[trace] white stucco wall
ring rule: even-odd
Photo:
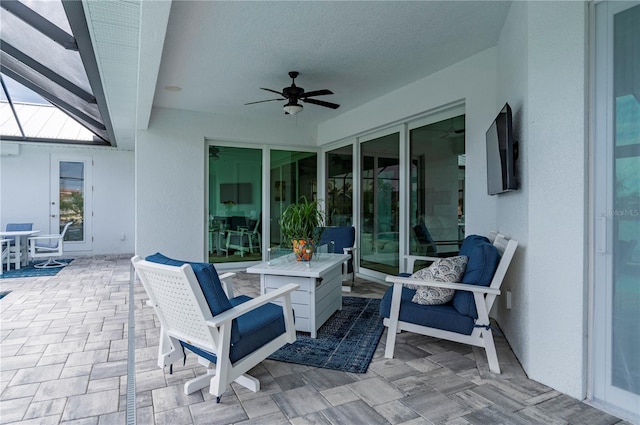
[[[528,216],[529,198],[529,175],[531,167],[528,152],[530,147],[528,133],[527,103],[528,87],[528,33],[527,4],[523,2],[516,2],[512,4],[498,42],[497,89],[497,99],[496,110],[508,102],[512,108],[514,136],[519,142],[519,155],[518,166],[520,182],[520,190],[495,196],[497,230],[518,241],[519,245],[503,284],[503,295],[497,299],[492,312],[506,336],[515,354],[526,368],[530,354],[529,316],[530,310],[529,280],[527,275],[530,256],[527,250],[529,226]],[[512,293],[512,309],[506,310],[507,290]]]
[[[21,143],[18,156],[1,156],[0,161],[0,225],[4,228],[7,222],[33,222],[35,229],[41,230],[43,234],[57,233],[58,229],[50,229],[49,210],[50,200],[51,156],[91,157],[94,163],[91,168],[93,187],[92,199],[93,203],[92,233],[93,239],[92,250],[68,252],[68,256],[134,253],[134,188],[133,184],[134,168],[134,153],[129,151],[120,151],[110,148],[98,148],[78,146],[59,147],[51,145],[37,145]]]
[[[571,396],[581,399],[585,396],[586,363],[585,350],[586,320],[586,193],[586,53],[586,4],[582,2],[514,2],[498,43],[498,104],[508,101],[514,109],[516,129],[520,139],[522,187],[521,191],[499,196],[497,200],[497,221],[499,229],[517,239],[521,244],[504,287],[513,293],[513,308],[508,311],[500,301],[494,312],[513,349],[531,379],[539,381]]]
[[[528,4],[529,25],[528,77],[529,165],[529,232],[528,247],[530,266],[530,326],[528,331],[531,345],[527,369],[529,376],[574,397],[581,398],[585,395],[586,290],[587,286],[585,252],[587,248],[586,218],[587,190],[586,167],[586,59],[587,33],[586,28],[587,6],[584,2],[532,3]]]

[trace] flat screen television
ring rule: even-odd
[[[487,180],[488,195],[494,195],[510,191],[517,190],[519,186],[517,170],[518,148],[518,143],[514,138],[512,124],[512,113],[508,102],[501,110],[486,133]]]
[[[231,201],[236,204],[252,204],[252,183],[220,183],[220,201],[223,203]]]

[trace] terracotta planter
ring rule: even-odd
[[[313,253],[314,244],[313,246],[313,240],[301,239],[292,239],[293,251],[294,255],[295,254],[297,261],[310,261]]]

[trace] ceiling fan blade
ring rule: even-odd
[[[277,99],[269,99],[265,100],[257,101],[246,103],[243,105],[249,105],[254,104],[267,102],[274,101],[279,101],[286,100],[283,98],[279,98]]]
[[[263,90],[271,92],[279,95],[283,97],[283,98],[287,98],[286,97],[282,92],[278,92],[278,91],[266,88],[260,88]]]
[[[326,107],[333,109],[337,109],[340,105],[333,103],[323,101],[314,99],[307,99],[305,98],[300,100],[304,101],[302,102],[314,104],[321,106]]]
[[[315,96],[326,95],[330,95],[334,93],[327,89],[323,89],[323,90],[312,91],[310,92],[306,92],[300,97],[302,98],[306,98]]]

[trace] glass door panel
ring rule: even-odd
[[[332,226],[349,226],[353,224],[353,147],[349,145],[326,153],[326,198],[327,225]]]
[[[410,130],[410,155],[411,159],[410,176],[410,240],[409,253],[417,255],[449,255],[458,252],[460,243],[464,237],[464,192],[465,164],[464,159],[465,139],[464,134],[466,118],[462,115]]]
[[[399,200],[400,167],[399,154],[399,133],[394,133],[361,143],[361,213],[360,246],[360,267],[386,274],[397,274],[399,270],[399,255],[400,251],[399,222],[400,217]]]
[[[262,149],[257,149],[210,145],[209,150],[209,193],[208,206],[209,210],[207,243],[210,262],[215,263],[259,261],[262,257]]]
[[[592,361],[593,399],[613,408],[613,413],[640,422],[640,322],[638,316],[640,309],[640,200],[640,81],[638,77],[640,73],[640,3],[603,2],[596,4],[596,115],[594,151],[595,163],[595,231],[593,316]]]
[[[270,226],[270,245],[272,258],[291,251],[291,241],[282,241],[279,223],[280,216],[287,206],[296,202],[302,195],[308,199],[317,199],[317,154],[313,152],[308,152],[277,150],[270,150],[270,215],[271,219]]]
[[[51,186],[50,225],[51,233],[61,233],[66,223],[70,222],[74,223],[68,229],[64,239],[64,251],[88,251],[92,249],[92,194],[91,171],[92,161],[91,157],[81,158],[72,158],[52,156],[51,163]]]

